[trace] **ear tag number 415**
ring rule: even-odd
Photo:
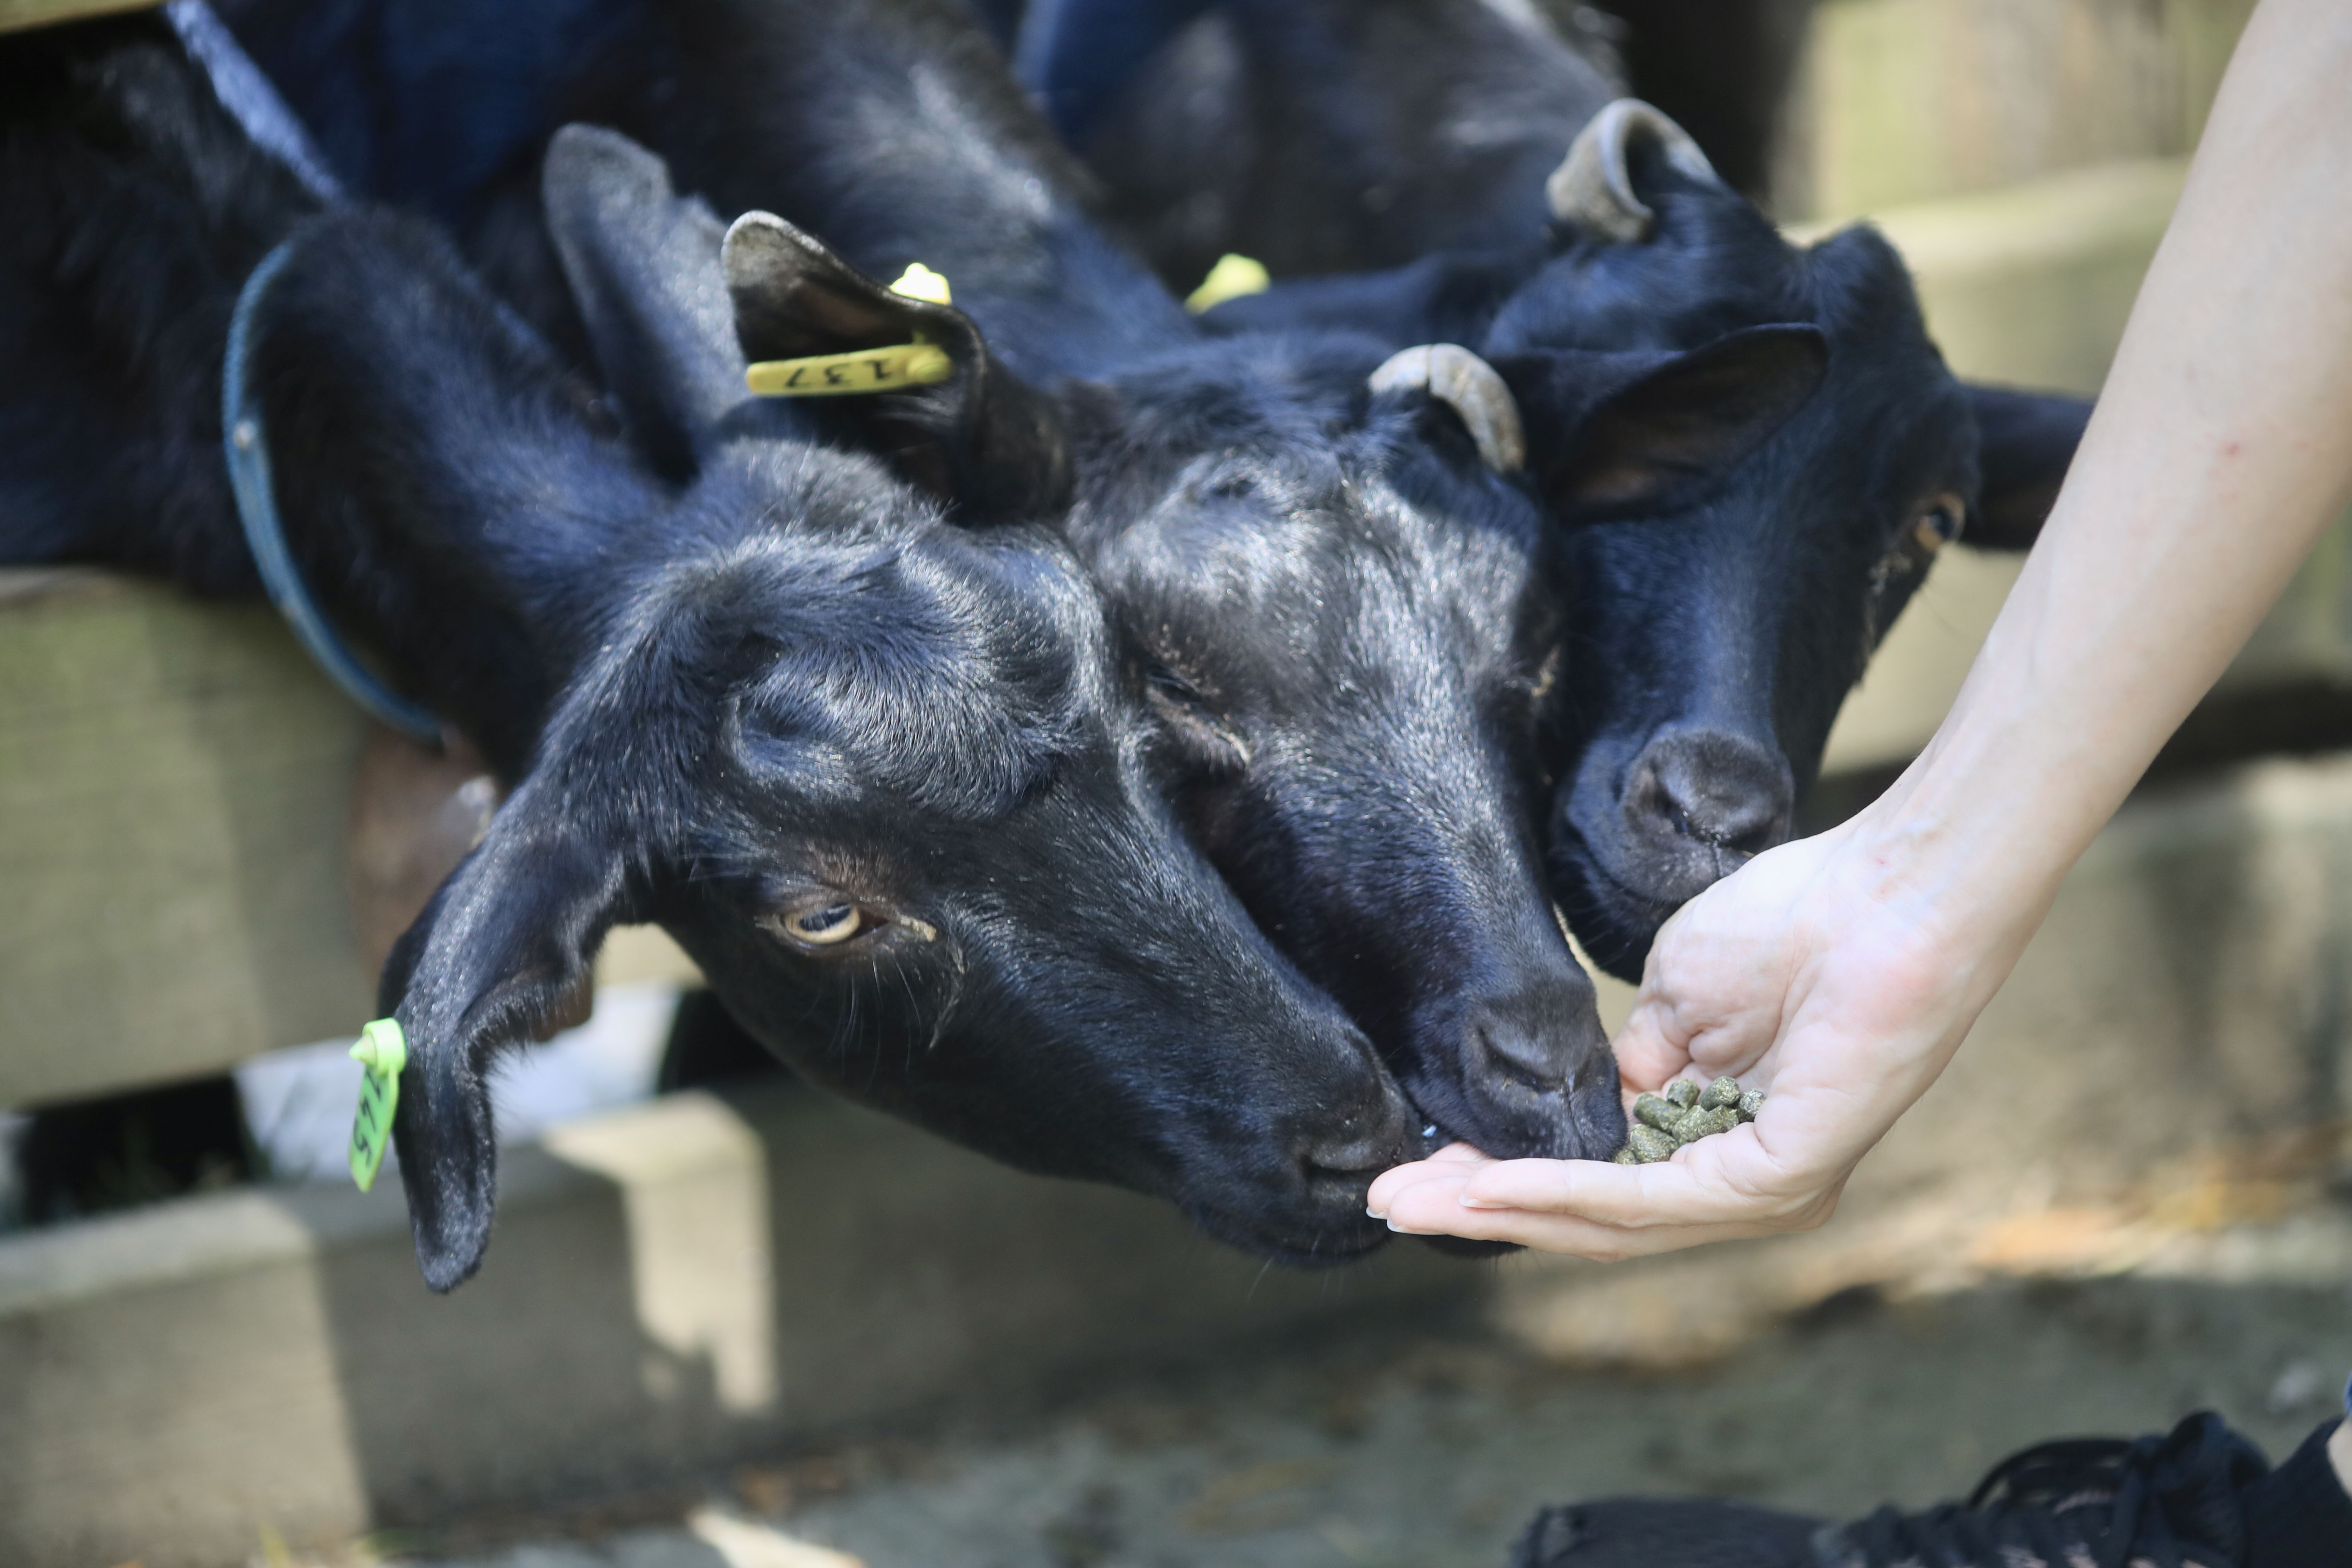
[[[355,1184],[362,1192],[370,1190],[388,1147],[399,1091],[399,1079],[407,1058],[404,1032],[395,1019],[384,1018],[369,1023],[349,1054],[365,1068],[349,1154],[349,1167]]]

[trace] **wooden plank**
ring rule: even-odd
[[[202,605],[159,585],[84,573],[0,574],[0,1105],[24,1103],[215,1070],[258,1051],[346,1033],[367,1016],[373,987],[353,950],[342,870],[346,799],[363,720],[315,670],[266,605]]]
[[[160,0],[0,0],[0,33],[65,23],[94,16],[156,7]]]

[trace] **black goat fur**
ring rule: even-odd
[[[470,275],[432,225],[363,206],[319,213],[236,130],[166,29],[144,20],[62,29],[2,44],[0,205],[44,218],[9,237],[0,363],[39,368],[0,389],[0,425],[31,430],[60,387],[107,406],[0,449],[0,560],[111,560],[224,591],[250,582],[218,456],[219,340],[247,268],[283,238],[292,255],[256,311],[253,374],[295,557],[331,616],[382,650],[404,687],[476,738],[511,789],[488,833],[394,951],[380,1001],[409,1037],[395,1138],[426,1281],[446,1290],[480,1266],[496,1195],[486,1073],[576,985],[611,924],[657,920],[694,955],[733,1014],[809,1077],[1030,1170],[1115,1182],[1171,1198],[1214,1234],[1276,1258],[1333,1262],[1387,1238],[1362,1213],[1365,1183],[1412,1148],[1407,1107],[1360,1031],[1277,955],[1179,829],[1151,780],[1150,719],[1123,695],[1100,598],[1061,541],[994,505],[1053,491],[1060,448],[1033,423],[1031,483],[941,499],[923,495],[837,431],[827,443],[795,412],[743,396],[745,301],[765,287],[649,153],[610,132],[572,132],[549,155],[546,219],[600,367],[624,393],[611,409]],[[977,384],[971,358],[875,429],[895,460],[935,476],[1001,484],[1019,453],[944,450],[989,435],[958,412]],[[101,509],[112,471],[138,466],[152,487]],[[849,941],[795,939],[805,914]],[[856,276],[811,245],[821,279]]]
[[[1305,325],[1366,331],[1390,346],[1440,340],[1467,344],[1502,370],[1520,400],[1539,487],[1571,568],[1571,647],[1553,717],[1575,762],[1553,809],[1549,852],[1556,891],[1586,952],[1620,977],[1636,979],[1657,926],[1695,892],[1790,832],[1796,800],[1814,779],[1836,710],[1926,573],[1941,537],[1991,550],[2025,548],[2045,514],[2089,414],[2085,400],[1961,384],[1929,342],[1902,258],[1866,225],[1797,246],[1728,185],[1675,171],[1653,142],[1634,142],[1627,173],[1657,220],[1647,240],[1620,244],[1549,213],[1543,183],[1612,88],[1534,8],[1463,0],[1225,0],[1153,57],[1087,148],[1116,204],[1170,213],[1181,232],[1147,233],[1163,267],[1239,250],[1297,277],[1209,312],[1212,327],[1243,334]],[[1066,0],[1063,20],[1117,0]]]
[[[1528,492],[1483,468],[1458,422],[1423,396],[1371,396],[1365,381],[1386,350],[1357,332],[1293,331],[1246,343],[1204,340],[1171,298],[1097,224],[1085,176],[1025,101],[994,46],[958,0],[888,0],[860,5],[692,4],[651,8],[623,66],[511,83],[546,116],[585,114],[640,134],[721,212],[771,207],[822,237],[875,279],[919,260],[944,271],[985,341],[954,337],[990,406],[961,416],[1013,430],[1047,416],[1066,436],[1074,492],[1065,529],[1108,597],[1129,695],[1158,715],[1157,767],[1185,820],[1268,934],[1366,1026],[1431,1127],[1508,1153],[1604,1153],[1622,1139],[1622,1113],[1591,991],[1553,920],[1538,840],[1549,754],[1535,712],[1561,635],[1554,564]],[[502,180],[447,200],[474,215],[472,251],[502,289],[559,340],[575,334],[519,218],[533,143],[518,137]],[[877,289],[856,314],[806,298],[755,350],[776,357],[874,346],[948,325],[927,306],[898,300],[895,330],[872,319]],[[261,59],[320,59],[299,14],[272,2],[232,11]],[[837,400],[810,416],[835,437],[889,448],[902,414],[889,400]],[[484,15],[478,58],[529,56],[532,26],[562,28],[572,12],[553,4]],[[426,119],[458,80],[429,61],[374,91],[392,123]],[[349,85],[331,72],[295,97],[306,115],[353,117],[323,99]],[[938,475],[901,456],[900,472],[936,490]]]

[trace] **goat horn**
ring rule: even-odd
[[[1559,221],[1573,222],[1615,242],[1631,243],[1647,239],[1656,220],[1653,209],[1634,193],[1628,167],[1628,153],[1637,138],[1660,144],[1671,167],[1688,177],[1720,184],[1719,177],[1692,137],[1665,114],[1643,100],[1629,98],[1613,100],[1600,111],[1577,136],[1561,164],[1549,175],[1545,187],[1551,212]]]
[[[1372,373],[1369,384],[1375,394],[1421,389],[1454,408],[1469,431],[1486,465],[1498,473],[1514,474],[1525,466],[1526,444],[1521,417],[1513,395],[1498,372],[1473,352],[1453,343],[1431,343],[1405,349],[1391,356]]]

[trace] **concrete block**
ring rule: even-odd
[[[2144,160],[2110,163],[2044,176],[1993,191],[1881,209],[1870,217],[1901,252],[1915,276],[1931,334],[1957,372],[1966,377],[2092,395],[2101,386],[2141,281],[2176,205],[2186,176],[2186,160]]]
[[[609,933],[595,963],[595,984],[599,986],[656,983],[684,986],[702,984],[699,968],[660,927],[648,925],[615,928]]]
[[[89,570],[0,570],[0,883],[10,894],[0,909],[0,1107],[75,1098],[217,1072],[266,1050],[351,1035],[373,1014],[375,975],[357,942],[345,867],[351,788],[368,730],[366,719],[322,678],[267,605],[199,603],[162,584]],[[696,969],[657,927],[616,931],[599,962],[599,984],[697,983]]]
[[[216,1071],[256,1052],[350,1032],[369,1016],[373,986],[355,956],[342,870],[346,797],[363,732],[363,718],[317,672],[267,605],[205,605],[157,584],[86,571],[0,572],[0,1105],[20,1104]]]
[[[1773,184],[1778,209],[1784,215],[1833,218],[2031,180],[2059,171],[2126,160],[2182,156],[2192,150],[2252,0],[1824,0],[1814,8],[1776,153]]]
[[[1108,1189],[1026,1177],[810,1090],[783,1089],[728,1100],[688,1094],[571,1127],[504,1160],[499,1230],[482,1275],[446,1299],[421,1286],[397,1187],[247,1189],[0,1243],[0,1560],[16,1568],[80,1568],[137,1558],[150,1568],[243,1563],[268,1528],[298,1547],[478,1507],[646,1478],[937,1402],[1019,1389],[1082,1369],[1294,1324],[1315,1314],[1480,1289],[1487,1274],[1412,1246],[1339,1276],[1276,1272],[1199,1237],[1170,1207]]]

